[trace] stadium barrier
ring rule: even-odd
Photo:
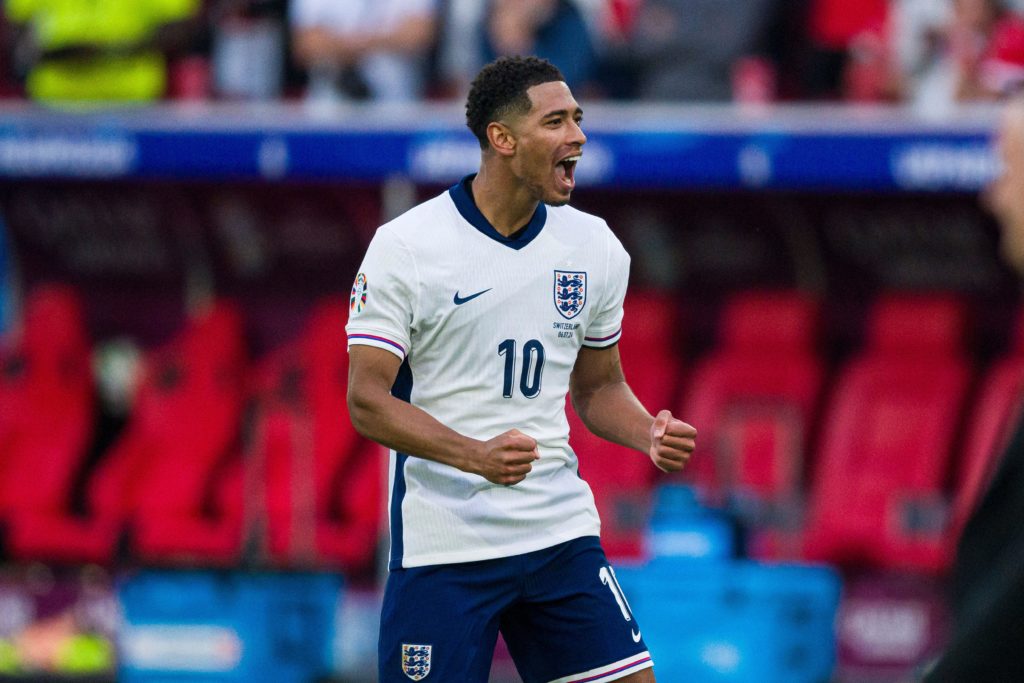
[[[119,637],[121,657],[118,680],[130,682],[179,681],[201,682],[264,681],[304,683],[330,674],[335,664],[332,660],[336,608],[343,591],[339,574],[256,574],[232,572],[144,570],[128,576],[117,590],[125,618]]]

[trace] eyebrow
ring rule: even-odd
[[[546,114],[542,117],[542,120],[550,118],[554,116],[560,116],[564,117],[569,115],[569,111],[565,109],[551,111]],[[577,107],[574,111],[574,115],[583,115],[583,111],[581,107]]]

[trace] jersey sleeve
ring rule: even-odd
[[[376,233],[369,246],[351,291],[349,317],[346,329],[349,349],[354,345],[374,346],[391,352],[403,359],[407,356],[410,346],[411,328],[417,294],[416,267],[413,256],[405,244],[387,228],[381,228]]]
[[[623,305],[629,277],[630,257],[621,244],[614,236],[609,236],[608,266],[599,310],[592,319],[585,332],[583,345],[592,348],[604,348],[612,346],[618,342],[622,334]]]

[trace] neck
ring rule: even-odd
[[[539,202],[529,192],[508,170],[484,161],[472,183],[473,198],[479,210],[495,229],[503,236],[508,237],[528,223],[536,210]]]

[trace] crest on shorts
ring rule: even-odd
[[[555,270],[554,275],[554,304],[559,313],[566,319],[571,319],[577,316],[583,309],[586,303],[587,281],[587,272],[576,272]]]
[[[431,669],[431,656],[432,646],[419,644],[406,644],[402,643],[402,669],[406,676],[415,681],[419,681],[427,677]]]
[[[364,273],[359,273],[356,277],[352,289],[350,299],[350,311],[353,313],[360,313],[364,309],[367,299],[367,279]]]

